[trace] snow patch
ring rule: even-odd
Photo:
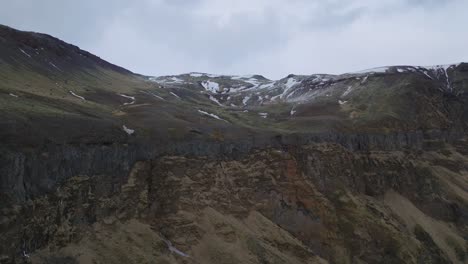
[[[291,109],[290,114],[290,116],[292,116],[298,111],[294,110],[294,109],[295,108]]]
[[[243,75],[239,76],[231,76],[230,78],[234,80],[250,79],[254,78],[253,77],[253,75]]]
[[[246,96],[246,98],[245,96],[242,102],[244,106],[245,105],[246,105],[249,100],[250,100],[251,96]]]
[[[181,99],[181,97],[176,94],[172,92],[170,92],[170,94],[178,98],[179,99]]]
[[[153,93],[148,91],[149,92],[143,92],[145,93],[155,97],[162,100],[166,100],[160,96],[157,95]]]
[[[417,67],[418,72],[421,73],[430,79],[433,80],[433,77],[429,75],[430,72],[425,68],[421,67]]]
[[[171,77],[170,80],[174,82],[183,82],[183,80],[179,78],[175,77]]]
[[[345,96],[346,96],[352,91],[353,87],[354,86],[348,86],[344,93],[343,92],[342,97]]]
[[[343,105],[347,103],[349,101],[344,101],[338,100],[338,103],[341,105]]]
[[[15,94],[11,93],[9,93],[10,96],[18,98],[19,96]]]
[[[287,89],[289,89],[296,85],[297,84],[301,82],[296,80],[297,79],[292,78],[288,78],[288,80],[285,85]]]
[[[268,117],[268,113],[259,113],[259,115],[263,118],[267,118]]]
[[[190,257],[189,255],[181,251],[172,245],[171,241],[170,241],[166,239],[161,235],[162,240],[165,242],[168,248],[171,253],[175,253],[176,254],[183,257]]]
[[[130,102],[125,103],[122,105],[131,105],[135,103],[135,97],[130,96],[123,94],[119,94],[117,95],[133,100]]]
[[[269,83],[263,84],[258,87],[260,89],[269,89],[275,86],[276,82],[271,82]]]
[[[206,90],[214,93],[218,91],[219,89],[219,84],[215,82],[211,81],[207,80],[209,81],[203,81],[201,84],[205,89]]]
[[[151,81],[159,83],[176,84],[181,84],[185,83],[185,81],[177,77],[173,76],[169,77],[170,76],[164,76],[162,77],[149,77],[148,79]]]
[[[223,121],[228,123],[229,122],[225,120],[214,114],[210,113],[207,112],[202,110],[198,110],[198,112],[204,115],[209,116],[216,119]]]
[[[201,77],[205,75],[201,73],[197,73],[194,72],[189,74],[191,77]]]
[[[211,78],[223,77],[221,76],[223,75],[212,74],[204,74],[207,76]]]
[[[124,125],[123,124],[123,129],[128,135],[132,135],[135,131],[134,130],[129,128]]]
[[[302,82],[295,79],[292,77],[290,77],[284,85],[285,85],[285,88],[283,92],[279,95],[280,99],[283,99],[288,93],[292,87],[296,86],[296,85],[301,83]]]
[[[259,87],[261,83],[256,79],[254,78],[250,78],[245,80],[244,81],[250,84],[252,84],[252,86],[247,88],[250,89],[255,89]]]
[[[24,54],[30,58],[32,58],[31,55],[24,51],[23,49],[19,48],[20,51]]]
[[[361,84],[363,84],[367,81],[369,76],[365,76],[363,80],[362,79]]]
[[[271,97],[270,101],[274,101],[279,98],[280,98],[281,94]]]
[[[210,100],[216,103],[220,106],[222,106],[222,105],[216,98],[211,95],[209,97]]]
[[[352,72],[348,74],[357,74],[374,73],[383,73],[387,72],[387,69],[388,71],[390,67],[376,67],[378,68],[373,68],[360,71],[356,72]]]
[[[155,77],[148,77],[148,80],[154,82],[158,82],[157,78]]]
[[[60,71],[62,70],[54,64],[55,63],[49,62],[50,65]]]
[[[424,67],[425,68],[432,71],[433,74],[436,74],[436,77],[440,79],[441,77],[445,79],[446,83],[446,87],[445,88],[450,91],[453,91],[453,86],[448,75],[448,70],[451,68],[459,66],[455,64],[451,64],[449,65],[438,65],[434,66]],[[426,73],[428,72],[423,72],[426,76],[430,76]]]
[[[82,100],[85,100],[85,98],[76,94],[72,91],[69,91],[71,95],[72,95]]]
[[[461,63],[457,64],[448,64],[442,65],[426,66],[422,66],[423,68],[431,70],[435,70],[442,69],[447,70],[452,67],[456,67],[460,65]]]

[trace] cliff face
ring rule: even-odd
[[[156,261],[171,263],[326,263],[440,263],[463,262],[465,258],[467,229],[467,169],[466,144],[463,140],[452,140],[450,144],[439,140],[424,140],[413,147],[383,150],[373,149],[357,149],[332,142],[310,143],[306,145],[284,145],[280,148],[270,147],[251,149],[240,155],[164,155],[151,159],[138,160],[129,146],[126,152],[116,147],[105,154],[95,150],[88,160],[101,164],[83,173],[55,180],[59,182],[45,194],[27,193],[27,201],[4,205],[2,212],[2,246],[3,260],[66,263],[85,262],[91,260],[103,263],[119,262],[142,263]]]
[[[157,77],[141,76],[109,63],[72,45],[43,34],[18,31],[0,25],[0,197],[0,263],[466,263],[468,228],[468,155],[466,139],[468,121],[468,63],[432,67],[396,66],[340,75],[289,76],[275,81],[259,76],[230,76],[195,73]]]
[[[334,132],[319,134],[253,135],[247,139],[231,141],[205,140],[194,140],[182,142],[160,142],[156,145],[128,144],[81,144],[47,145],[40,148],[24,149],[0,148],[0,172],[4,175],[1,179],[2,204],[7,204],[11,202],[22,202],[53,190],[58,185],[70,177],[81,174],[88,175],[113,174],[117,177],[123,177],[129,173],[131,167],[137,160],[147,160],[166,155],[206,156],[214,158],[219,157],[234,158],[244,156],[256,149],[274,148],[283,149],[320,142],[335,143],[351,151],[367,151],[376,150],[387,151],[407,149],[420,150],[432,141],[451,143],[464,137],[463,131],[457,130],[444,131],[435,130],[423,132],[421,131],[397,132],[385,134],[342,134]]]

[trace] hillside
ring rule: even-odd
[[[0,249],[0,263],[468,263],[468,156],[466,139],[468,120],[468,63],[432,66],[390,66],[343,74],[289,75],[279,80],[270,80],[260,75],[218,75],[196,72],[167,76],[143,76],[107,62],[77,47],[45,34],[19,31],[5,26],[0,26]]]

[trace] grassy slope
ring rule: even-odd
[[[123,125],[136,129],[136,138],[183,139],[192,137],[194,130],[202,132],[203,137],[210,137],[215,132],[225,137],[238,138],[257,131],[269,131],[275,133],[339,131],[361,132],[366,131],[379,132],[422,129],[445,128],[461,124],[454,124],[453,120],[466,120],[465,100],[463,96],[455,97],[449,96],[438,90],[439,83],[425,78],[419,74],[376,74],[366,79],[346,78],[319,92],[314,98],[304,103],[280,102],[242,107],[219,106],[212,101],[199,84],[204,78],[185,76],[190,85],[168,85],[164,87],[141,76],[106,62],[93,55],[47,35],[18,31],[0,26],[0,124],[3,128],[0,135],[4,142],[36,144],[47,141],[58,142],[83,141],[87,142],[126,141],[130,138],[122,130]],[[454,85],[466,91],[468,76],[465,70],[453,71]],[[216,77],[216,81],[223,87],[240,85],[240,81]],[[228,122],[199,114],[198,109],[214,114]],[[130,99],[118,95],[123,94],[135,97],[137,102],[128,106]],[[268,118],[262,118],[258,113],[268,113]],[[70,91],[85,98],[85,101],[73,95]],[[345,92],[350,86],[353,90],[345,96]],[[347,102],[339,105],[339,100]],[[293,109],[297,112],[291,115]]]

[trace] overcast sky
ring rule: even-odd
[[[20,29],[47,33],[74,44],[107,60],[136,72],[149,75],[160,75],[184,73],[193,71],[226,74],[261,74],[273,79],[281,78],[289,74],[340,73],[387,65],[428,65],[454,63],[468,60],[468,1],[464,0],[149,0],[79,0],[1,0],[0,23]]]

